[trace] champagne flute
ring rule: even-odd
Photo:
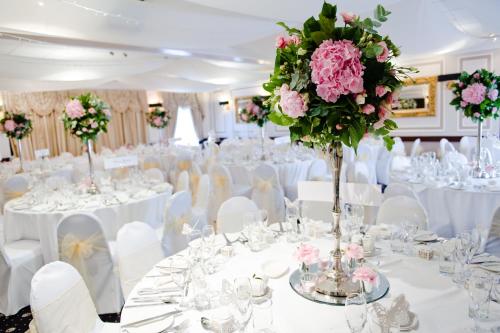
[[[367,320],[367,307],[365,295],[362,293],[354,293],[347,296],[345,300],[345,314],[347,323],[351,332],[354,333],[358,333],[362,332],[366,324]]]

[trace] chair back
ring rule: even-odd
[[[150,168],[145,171],[145,175],[147,179],[160,183],[164,182],[165,181],[164,176],[162,172],[159,168]]]
[[[491,254],[496,256],[500,256],[500,205],[495,211],[492,218],[490,227],[485,248],[485,251]]]
[[[105,299],[104,295],[113,294],[119,294],[119,287],[115,279],[113,262],[110,250],[103,231],[101,220],[95,215],[88,213],[76,213],[62,217],[57,227],[57,232],[60,260],[68,263],[75,267],[82,277],[85,282],[96,305],[100,313],[111,313],[114,309],[109,309],[108,306],[112,307],[108,299]]]
[[[199,208],[208,209],[210,198],[210,181],[209,177],[206,173],[205,175],[201,176],[198,187],[196,197],[196,202],[194,206]]]
[[[185,170],[181,172],[180,173],[177,180],[176,188],[176,192],[185,191],[191,192],[190,191],[189,179],[189,175],[188,171]]]
[[[244,220],[242,217],[247,213],[253,213],[258,211],[259,209],[255,203],[251,200],[245,197],[240,196],[236,197],[233,197],[223,202],[218,211],[217,216],[217,233],[233,233],[242,231],[244,226]]]
[[[440,148],[439,155],[442,159],[448,152],[455,152],[456,150],[452,144],[450,143],[448,139],[444,138],[443,137],[440,141]]]
[[[423,207],[416,199],[402,195],[389,198],[383,202],[379,209],[376,220],[376,224],[387,224],[400,225],[403,223],[411,223],[417,225],[420,230],[427,230],[428,222],[426,213]]]
[[[410,156],[413,157],[420,155],[422,153],[421,140],[422,139],[418,138],[413,142],[412,146]]]
[[[273,223],[283,221],[285,217],[285,206],[283,190],[279,183],[279,179],[276,170],[270,165],[263,163],[256,168],[253,173],[253,185],[251,197],[252,199],[259,208],[267,211],[268,221],[269,223]]]
[[[161,167],[161,163],[159,158],[155,156],[146,156],[144,159],[142,168],[144,169],[142,170],[146,170],[154,168],[159,168]]]
[[[76,269],[67,263],[56,261],[44,266],[36,272],[31,283],[31,289],[30,304],[34,322],[38,333],[94,332],[95,328],[103,324],[97,315],[97,311],[84,281]]]
[[[4,201],[6,202],[21,196],[27,192],[29,188],[29,184],[27,178],[21,175],[15,175],[8,178],[3,184]]]
[[[383,199],[384,201],[388,199],[389,198],[399,196],[404,196],[419,200],[416,194],[413,190],[412,188],[405,184],[395,183],[390,183],[386,188],[383,194]]]
[[[210,184],[212,193],[211,198],[212,213],[209,220],[215,220],[215,215],[218,211],[221,204],[232,196],[233,189],[232,186],[232,179],[231,175],[229,171],[224,165],[217,163],[212,166],[209,171]]]
[[[472,160],[473,156],[473,150],[475,146],[475,144],[476,138],[468,136],[465,136],[461,138],[459,145],[459,152],[467,157],[468,160]]]
[[[117,233],[117,252],[120,281],[124,297],[126,299],[137,283],[143,278],[145,274],[153,268],[155,264],[162,260],[164,256],[161,244],[154,230],[148,224],[141,222],[132,222],[124,225]]]
[[[325,160],[321,159],[315,159],[311,164],[308,169],[307,176],[307,180],[312,181],[323,181],[325,178],[327,174],[328,170]]]
[[[182,233],[184,224],[188,224],[192,227],[195,222],[192,218],[192,201],[190,192],[186,191],[180,191],[171,196],[168,200],[165,208],[164,217],[164,225],[162,241],[162,245],[164,253],[167,256],[174,254],[186,248],[187,246],[187,237]]]
[[[405,146],[404,143],[400,137],[395,137],[394,139],[394,143],[392,148],[391,153],[395,155],[406,156]]]
[[[360,161],[356,161],[348,166],[347,175],[347,181],[351,183],[357,183],[370,184],[370,173],[369,168],[366,162]]]
[[[199,166],[196,162],[193,161],[191,167],[189,171],[189,184],[192,194],[193,203],[197,202],[198,189],[200,181],[202,174],[201,170]]]

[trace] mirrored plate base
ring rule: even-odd
[[[296,293],[305,298],[309,300],[314,302],[333,305],[337,305],[341,306],[345,304],[345,297],[334,297],[326,295],[313,291],[309,293],[303,291],[301,285],[301,281],[302,271],[298,269],[290,274],[289,282],[292,288]],[[373,287],[371,293],[366,293],[367,304],[378,300],[384,297],[388,293],[389,289],[389,282],[386,277],[382,274],[378,273],[378,277],[379,285]],[[316,265],[312,265],[310,269],[310,273],[317,273],[317,269]]]

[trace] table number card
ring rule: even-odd
[[[134,167],[138,165],[138,159],[137,155],[126,155],[124,156],[112,157],[104,159],[104,169],[107,170],[119,168],[132,167]]]
[[[47,148],[43,148],[45,149],[41,149],[35,150],[35,158],[38,159],[42,159],[46,157],[49,157],[50,153],[49,149]]]
[[[381,189],[379,185],[371,184],[349,183],[341,183],[340,186],[341,198],[347,203],[368,206],[379,206],[382,199]],[[298,200],[304,201],[333,202],[333,186],[331,182],[317,181],[298,181]]]

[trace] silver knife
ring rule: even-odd
[[[171,311],[163,314],[148,318],[144,319],[135,322],[124,324],[126,325],[121,325],[121,328],[134,327],[141,326],[147,324],[153,323],[167,318],[173,315],[175,315],[182,312],[181,310],[174,310],[176,311]]]
[[[178,302],[174,301],[158,301],[155,303],[145,303],[147,302],[137,304],[125,305],[124,308],[134,308],[139,307],[156,306],[163,305],[178,304]]]

